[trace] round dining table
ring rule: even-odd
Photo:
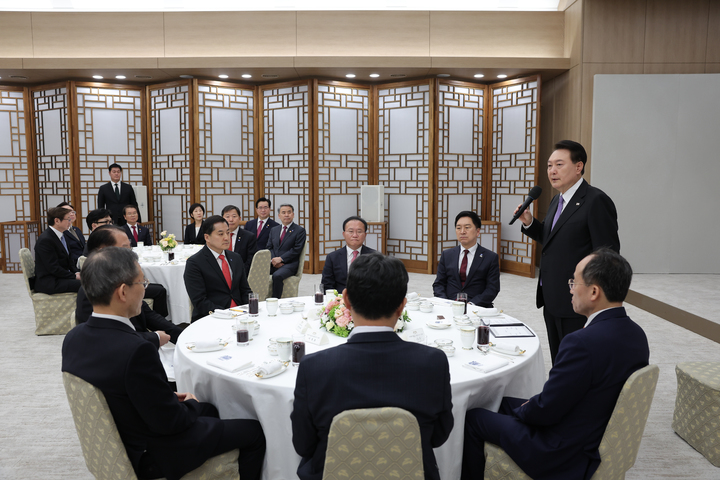
[[[306,342],[306,355],[342,344],[347,340],[321,329],[319,319],[311,319],[318,308],[310,296],[284,300],[280,302],[292,301],[305,303],[304,311],[282,314],[279,308],[275,316],[269,316],[264,302],[260,303],[256,332],[248,346],[236,345],[234,327],[236,320],[207,316],[193,323],[179,336],[173,360],[178,392],[191,392],[201,401],[209,402],[217,407],[222,419],[257,419],[262,425],[267,441],[267,450],[262,479],[294,479],[300,459],[293,448],[290,415],[292,411],[297,368],[291,364],[279,375],[268,378],[258,378],[255,374],[259,366],[266,362],[277,362],[279,357],[270,355],[270,338],[291,337],[305,321],[311,330],[324,333],[329,341],[321,345]],[[446,300],[432,299],[436,304],[432,313],[409,311],[411,322],[406,325],[405,335],[422,327],[426,343],[433,345],[436,339],[451,339],[457,351],[449,358],[454,422],[454,427],[447,441],[435,451],[441,478],[448,480],[459,479],[462,453],[465,411],[481,407],[497,411],[503,396],[527,398],[541,391],[545,380],[544,360],[537,336],[500,339],[503,343],[516,345],[526,352],[518,356],[502,356],[488,352],[487,357],[509,360],[507,365],[488,374],[462,367],[465,362],[486,358],[478,349],[463,350],[459,330],[455,325],[441,330],[428,328],[439,315],[452,319],[451,305]],[[228,355],[242,362],[253,362],[252,366],[238,372],[232,373],[208,364]],[[190,349],[197,342],[204,345],[218,340],[228,340],[228,345],[218,351],[198,352]]]

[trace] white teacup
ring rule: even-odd
[[[464,350],[472,350],[475,338],[476,330],[474,326],[462,326],[460,329],[460,334],[462,345]]]
[[[452,304],[452,310],[453,316],[456,316],[463,315],[465,311],[465,303],[463,302],[453,301]]]
[[[278,299],[273,297],[266,299],[266,305],[267,311],[269,316],[275,316],[277,315],[278,305]]]
[[[142,241],[138,241],[137,243],[137,247],[144,247],[144,242]]]
[[[277,338],[277,351],[280,361],[285,362],[289,362],[291,357],[292,347],[292,338],[288,337]]]

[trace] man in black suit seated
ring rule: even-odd
[[[156,348],[138,334],[129,319],[140,314],[145,280],[135,254],[127,248],[107,247],[92,254],[85,263],[82,272],[83,285],[93,308],[93,313],[86,323],[78,325],[67,334],[62,346],[62,371],[71,373],[93,385],[103,393],[135,472],[140,479],[165,477],[170,480],[178,479],[201,465],[209,458],[239,448],[238,470],[243,480],[260,479],[265,450],[265,440],[261,425],[255,420],[219,420],[217,408],[208,403],[203,403],[190,393],[174,393],[169,385]]]
[[[122,208],[128,204],[137,206],[137,202],[134,191],[131,185],[121,181],[122,175],[122,168],[118,163],[113,163],[108,168],[111,177],[111,181],[101,186],[98,191],[97,208],[105,208],[111,211],[114,223],[118,225],[123,225],[125,221],[122,215]]]
[[[106,209],[95,209],[88,213],[86,217],[86,223],[88,227],[91,235],[94,230],[100,226],[113,224],[112,216],[110,211]],[[83,251],[83,255],[86,256],[88,255],[88,248],[86,243]]]
[[[418,421],[421,437],[425,478],[436,480],[440,478],[433,450],[446,441],[453,427],[453,421],[449,367],[446,355],[440,350],[416,343],[403,341],[393,330],[405,307],[408,275],[401,261],[395,258],[375,253],[358,257],[348,274],[347,287],[343,292],[344,301],[351,314],[355,326],[345,344],[305,356],[299,363],[291,417],[294,449],[302,458],[296,474],[302,480],[318,480],[322,479],[330,425],[334,417],[345,410],[381,407],[399,407],[412,413]]]
[[[458,293],[462,292],[467,293],[468,302],[484,307],[493,307],[493,301],[500,291],[500,276],[499,259],[497,254],[479,245],[478,240],[481,233],[481,220],[475,212],[467,211],[462,211],[455,217],[455,232],[460,245],[442,252],[438,265],[436,278],[433,284],[434,297],[455,300]]]
[[[62,202],[57,206],[67,209],[71,215],[71,226],[62,234],[65,236],[67,245],[70,252],[71,262],[75,265],[79,257],[82,256],[85,248],[86,242],[85,238],[81,229],[73,225],[76,219],[76,212],[73,206],[66,202]]]
[[[271,204],[270,200],[264,197],[260,197],[255,203],[257,217],[248,221],[245,225],[245,230],[256,235],[257,245],[258,250],[268,249],[269,234],[272,228],[279,224],[269,217],[271,213]]]
[[[47,215],[48,227],[38,238],[34,248],[35,254],[35,279],[34,288],[35,292],[50,294],[69,292],[77,292],[80,287],[80,275],[76,264],[71,261],[70,253],[64,233],[71,225],[72,214],[64,207],[56,207],[48,210]]]
[[[225,309],[248,303],[248,296],[251,290],[248,284],[242,258],[237,254],[228,249],[230,245],[228,222],[223,218],[216,215],[208,218],[204,223],[204,233],[206,244],[201,250],[187,260],[184,276],[185,286],[193,306],[192,321],[206,316],[212,311],[219,309]]]
[[[139,242],[142,242],[144,246],[153,246],[153,241],[149,229],[143,226],[138,223],[139,215],[136,205],[127,205],[121,210],[126,223],[123,227],[132,247],[137,247]]]
[[[272,297],[281,298],[285,279],[296,274],[299,264],[299,259],[307,240],[305,229],[293,222],[294,216],[294,207],[289,204],[284,204],[279,207],[278,212],[281,224],[276,226],[271,230],[268,245],[271,255],[271,271],[273,284],[272,291]]]
[[[341,293],[346,286],[348,268],[359,255],[373,253],[375,250],[363,245],[366,237],[367,226],[367,222],[359,216],[352,216],[343,221],[343,236],[346,242],[346,246],[335,251],[327,255],[322,273],[322,278],[321,282],[325,289],[334,289]]]
[[[183,328],[175,325],[153,310],[143,300],[140,314],[131,318],[131,322],[139,334],[158,348],[168,342],[176,343],[177,339]],[[130,242],[122,228],[114,225],[108,225],[95,229],[88,240],[88,248],[90,253],[106,247],[119,247],[131,249]],[[92,305],[88,299],[82,286],[78,292],[76,311],[76,320],[78,324],[86,322],[93,312]]]
[[[581,260],[568,283],[572,297],[571,304],[574,311],[586,318],[585,326],[562,339],[556,361],[541,392],[527,400],[508,397],[503,399],[498,413],[483,409],[474,409],[466,412],[462,480],[482,479],[485,466],[484,442],[488,441],[503,448],[528,476],[537,480],[589,480],[600,465],[599,446],[623,386],[633,372],[648,365],[649,349],[646,336],[642,329],[628,317],[622,305],[631,284],[632,270],[626,259],[610,249],[602,248]]]
[[[230,250],[235,253],[239,254],[243,258],[246,276],[250,269],[254,255],[257,251],[257,241],[254,235],[240,227],[241,216],[239,208],[233,205],[229,205],[223,208],[222,213],[223,218],[227,221],[229,227],[230,241]]]

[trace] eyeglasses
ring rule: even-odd
[[[114,222],[111,220],[101,220],[97,222],[95,222],[99,225],[104,225],[111,224]]]
[[[568,285],[570,290],[573,290],[574,287],[578,285],[586,286],[590,286],[593,284],[588,284],[576,283],[573,278],[568,280]]]
[[[136,284],[143,285],[144,289],[146,289],[150,283],[149,280],[145,279],[144,278],[143,282],[134,282],[130,284],[132,285]]]

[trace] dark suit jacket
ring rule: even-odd
[[[70,254],[66,251],[57,235],[48,227],[38,238],[34,248],[35,254],[35,281],[34,288],[35,292],[50,294],[72,291],[77,292],[80,286],[80,281],[76,279],[75,274],[78,270],[76,264],[71,261]]]
[[[458,292],[466,292],[468,296],[468,301],[476,305],[484,307],[493,307],[493,301],[500,291],[500,278],[499,259],[497,254],[478,245],[473,261],[466,273],[466,281],[464,287],[461,283],[459,273],[459,261],[462,249],[460,245],[450,249],[443,251],[438,264],[436,278],[433,284],[433,291],[435,297],[455,300]]]
[[[160,348],[158,335],[154,331],[163,331],[171,337],[170,341],[177,344],[177,339],[182,330],[181,328],[168,321],[152,309],[143,301],[140,315],[130,318],[131,322],[140,336],[145,339],[151,342],[156,348]],[[92,316],[93,308],[82,287],[78,292],[75,312],[77,324],[84,323]]]
[[[283,227],[281,223],[271,229],[269,236],[268,248],[271,253],[271,258],[281,257],[284,264],[290,268],[294,267],[297,268],[300,256],[307,240],[305,229],[293,222],[289,226],[286,234],[281,245],[280,238]]]
[[[195,225],[194,221],[186,226],[185,230],[184,239],[184,244],[193,244],[204,245],[205,241],[203,231],[204,223],[201,227],[196,237],[195,230]]]
[[[115,194],[112,182],[108,182],[99,188],[98,195],[97,208],[105,208],[111,211],[112,217],[115,223],[122,226],[125,222],[122,211],[125,206],[131,204],[137,206],[137,202],[134,191],[131,185],[121,181],[120,184],[120,199],[118,200]]]
[[[598,448],[622,387],[631,373],[648,365],[649,349],[646,336],[642,329],[627,316],[623,307],[606,310],[599,314],[588,327],[569,334],[561,342],[555,364],[541,393],[529,399],[527,403],[514,409],[512,414],[521,421],[511,425],[516,430],[503,432],[509,441],[501,446],[531,478],[569,480],[590,479],[600,463]]]
[[[86,240],[81,229],[77,227],[73,226],[71,227],[77,236],[77,240],[72,234],[69,230],[63,232],[70,254],[72,264],[77,264],[77,261],[80,256],[84,255]]]
[[[334,416],[345,410],[391,406],[406,409],[415,416],[420,427],[425,475],[425,479],[440,479],[432,448],[438,447],[446,441],[453,427],[450,378],[447,358],[442,351],[412,342],[405,342],[393,332],[377,332],[352,335],[345,344],[303,357],[299,367],[294,395],[293,411],[291,415],[294,449],[303,458],[297,472],[301,480],[320,480],[322,476],[329,429]]]
[[[270,218],[263,222],[262,230],[258,238],[257,233],[257,225],[258,221],[256,217],[246,223],[244,227],[245,230],[256,235],[257,243],[257,249],[260,250],[269,248],[268,242],[269,238],[269,234],[272,228],[279,224]]]
[[[228,286],[221,269],[213,254],[206,245],[204,248],[187,260],[184,275],[184,280],[187,292],[193,305],[192,322],[207,315],[211,311],[230,308],[232,299],[239,305],[248,304],[248,296],[251,291],[247,279],[242,259],[239,255],[229,251],[224,251],[232,276],[232,291]]]
[[[246,274],[248,273],[255,253],[257,252],[257,241],[254,234],[250,233],[239,227],[236,234],[233,239],[235,245],[231,245],[231,250],[241,256],[243,260]]]
[[[586,256],[599,247],[605,246],[619,252],[620,248],[616,209],[611,199],[599,189],[591,186],[584,180],[562,213],[554,229],[551,231],[552,222],[558,206],[559,196],[557,195],[552,199],[544,222],[534,221],[529,228],[521,230],[527,235],[542,244],[542,252],[540,278],[538,282],[536,303],[538,308],[545,306],[552,315],[560,317],[575,317],[571,302],[571,295],[566,281],[573,276],[576,265]]]
[[[180,402],[170,387],[155,347],[126,325],[114,320],[91,317],[88,321],[72,329],[65,338],[62,349],[62,370],[78,376],[101,390],[105,397],[133,466],[137,470],[142,452],[147,450],[161,467],[167,478],[178,478],[201,465],[212,453],[223,431],[222,420],[199,415],[200,404],[194,400]]]
[[[347,245],[327,255],[322,273],[322,278],[321,282],[325,289],[334,289],[341,293],[345,289],[346,285],[348,269],[347,266]],[[377,252],[375,250],[363,245],[360,250],[360,255]]]
[[[153,241],[148,228],[143,226],[138,223],[136,226],[138,234],[138,241],[143,242],[145,246],[149,246],[153,245]],[[123,225],[124,230],[130,241],[132,247],[136,247],[137,243],[134,238],[131,228],[128,224]]]

